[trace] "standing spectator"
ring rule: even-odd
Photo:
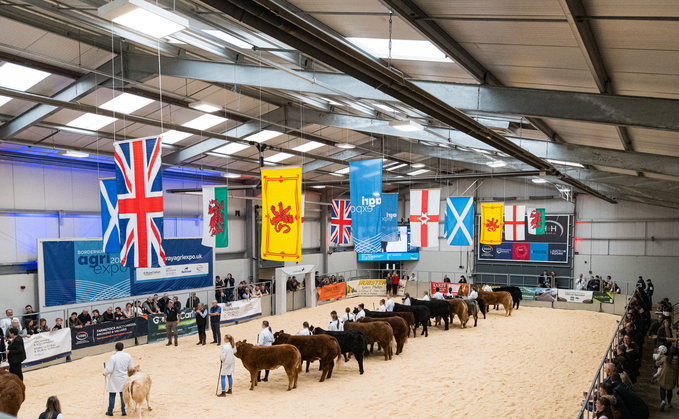
[[[319,271],[315,271],[315,284],[316,288],[320,287],[321,285],[320,281],[321,279],[319,275]]]
[[[102,316],[102,323],[104,323],[114,321],[115,318],[113,310],[113,307],[108,307],[107,309]]]
[[[218,304],[217,300],[213,300],[212,305],[209,312],[210,320],[210,328],[212,329],[213,339],[212,344],[219,344],[221,340],[220,321],[221,314],[222,310]]]
[[[443,282],[446,283],[450,283],[451,281],[446,274],[445,276],[444,274]]]
[[[331,319],[328,325],[328,330],[331,331],[343,331],[343,325],[341,321],[339,320],[337,312],[334,310],[330,313],[331,315]],[[382,310],[380,307],[380,312],[385,310]]]
[[[387,312],[393,312],[394,308],[394,302],[391,294],[387,294],[387,296],[385,306]]]
[[[640,290],[645,290],[645,284],[642,276],[640,276],[639,275],[638,280],[636,284],[636,287],[642,289]]]
[[[46,406],[46,411],[41,414],[38,419],[63,419],[63,415],[61,413],[61,407],[59,399],[55,396],[52,396],[47,399]]]
[[[673,332],[671,328],[671,321],[669,317],[665,317],[663,320],[662,325],[658,330],[656,339],[655,340],[655,347],[662,345],[669,346],[668,338],[673,338]]]
[[[142,307],[144,314],[150,315],[151,314],[158,314],[159,312],[156,304],[153,298],[154,297],[149,296],[146,301],[142,304]]]
[[[63,320],[62,318],[56,318],[55,322],[55,326],[51,329],[53,330],[51,331],[62,330],[62,326]]]
[[[258,337],[258,346],[271,346],[275,340],[268,321],[262,321],[262,331]],[[265,370],[265,376],[263,380],[264,382],[268,381],[269,370]],[[258,372],[257,380],[258,382],[262,381],[260,377],[261,377],[261,371]]]
[[[618,283],[613,282],[611,286],[610,292],[616,294],[621,294],[621,292],[620,287],[616,284]]]
[[[222,393],[217,397],[224,397],[228,394],[232,394],[232,386],[233,382],[232,379],[235,369],[235,358],[234,354],[238,351],[235,346],[233,337],[227,333],[224,338],[225,345],[224,345],[220,356],[221,364],[221,377]],[[228,391],[226,391],[226,379],[228,376]]]
[[[538,284],[542,284],[545,285],[546,288],[546,284],[548,280],[548,275],[547,270],[544,270],[542,274],[538,277]]]
[[[106,416],[113,416],[113,410],[115,403],[116,395],[120,394],[122,416],[126,415],[122,392],[123,388],[128,376],[128,371],[134,369],[134,365],[131,356],[123,351],[124,347],[123,342],[117,342],[115,346],[115,353],[111,356],[104,372],[104,376],[108,376],[108,383],[106,389],[109,393],[109,404]]]
[[[19,321],[18,317],[14,317],[13,310],[11,309],[7,309],[6,311],[6,315],[7,317],[1,320],[0,321],[0,328],[2,328],[5,336],[9,335],[8,334],[8,330],[11,326],[12,320],[16,319],[18,323]]]
[[[177,310],[181,311],[181,304],[177,296],[173,296],[173,301],[172,301],[174,306]]]
[[[83,309],[80,315],[78,315],[78,319],[79,319],[82,325],[87,326],[91,324],[92,324],[92,317],[89,313],[89,311],[87,308],[83,308]]]
[[[550,281],[551,287],[556,288],[558,288],[558,279],[556,274],[554,273],[556,272],[551,272],[550,279]]]
[[[81,321],[79,320],[77,312],[73,312],[67,322],[67,327],[70,328],[82,328],[83,326]]]
[[[186,304],[186,308],[192,309],[197,308],[199,303],[200,303],[200,299],[197,297],[195,292],[192,292],[190,296],[187,299]]]
[[[174,337],[174,346],[178,346],[178,333],[177,329],[180,316],[180,312],[174,305],[173,301],[167,301],[167,307],[163,314],[166,327],[168,342],[165,346],[170,346],[172,343],[172,337]]]
[[[135,313],[135,317],[140,317],[144,315],[144,310],[143,312],[142,304],[140,300],[135,300],[133,307],[134,313]]]
[[[596,403],[596,419],[615,419],[613,412],[613,407],[615,403],[616,399],[612,396],[598,396]]]
[[[122,311],[121,306],[120,308],[119,306],[115,308],[114,317],[114,321],[118,321],[125,320],[126,318],[125,314]]]
[[[461,275],[460,278],[459,283],[463,284],[467,284],[467,281],[464,275]]]
[[[233,277],[231,273],[227,273],[226,277],[224,281],[224,286],[227,287],[233,288],[235,285],[235,280]]]
[[[393,281],[391,272],[389,272],[391,271],[387,272],[385,279],[386,289],[385,294],[390,292],[392,288]]]
[[[26,358],[23,339],[19,334],[18,328],[10,327],[8,331],[10,342],[5,353],[6,353],[9,366],[9,372],[15,374],[23,381],[23,377],[21,364]]]
[[[574,286],[575,288],[573,289],[578,290],[582,290],[586,288],[586,280],[584,279],[584,275],[581,273],[580,273],[578,278],[576,278]]]
[[[0,330],[0,363],[4,362],[6,358],[5,336],[3,331],[1,327]]]
[[[669,349],[667,355],[659,358],[656,362],[656,366],[662,369],[657,380],[660,386],[660,395],[661,403],[659,409],[663,412],[667,406],[668,407],[672,408],[672,401],[673,391],[676,386],[679,373],[679,354],[676,345],[673,344]]]
[[[225,282],[221,280],[220,276],[216,276],[215,279],[215,299],[218,301],[221,295],[221,291],[225,288]]]
[[[392,289],[391,291],[392,295],[397,295],[399,285],[400,281],[400,278],[396,271],[393,271],[392,274]]]
[[[292,277],[288,277],[287,279],[286,286],[286,290],[287,292],[294,291],[295,289],[294,285],[293,287]],[[239,290],[240,292],[240,287]]]
[[[136,317],[135,314],[132,303],[127,302],[125,309],[123,312],[123,316],[124,314],[125,318],[132,318]]]
[[[649,301],[652,301],[652,297],[654,292],[654,286],[650,278],[645,281],[647,282],[646,291],[648,298]]]
[[[168,303],[171,301],[167,293],[165,293],[162,298],[158,301],[158,307],[159,311],[165,313],[165,312],[168,307]]]
[[[41,318],[39,322],[38,332],[41,333],[46,332],[50,332],[50,328],[47,325],[47,320],[43,318]]]
[[[34,322],[33,323],[37,325],[39,320],[38,314],[34,313],[33,309],[31,305],[26,305],[25,307],[26,313],[23,317],[23,320],[24,324],[26,319],[30,319]]]
[[[207,322],[207,317],[208,311],[204,307],[203,303],[198,303],[197,307],[193,308],[196,318],[196,323],[198,330],[199,337],[199,341],[196,345],[206,345],[206,335],[205,331]]]

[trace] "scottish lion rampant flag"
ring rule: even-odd
[[[302,171],[301,167],[275,169],[265,168],[260,170],[262,190],[262,221],[261,254],[262,259],[278,261],[301,261],[301,230],[302,202],[301,196],[302,184]]]
[[[109,179],[100,179],[100,193],[102,227],[103,243],[103,251],[107,253],[116,253],[120,252],[120,240],[118,214],[117,184],[115,178]]]
[[[349,200],[332,200],[331,234],[330,239],[331,242],[341,245],[347,245],[351,240],[351,225],[352,221],[351,212],[351,204]]]
[[[121,237],[120,265],[132,267],[157,267],[166,265],[165,254],[162,246],[163,234],[163,198],[161,164],[161,142],[159,137],[118,142],[114,144],[115,154],[117,188]]]
[[[446,209],[444,225],[444,235],[449,245],[458,246],[469,246],[473,245],[473,217],[474,213],[472,197],[449,197],[446,201]]]

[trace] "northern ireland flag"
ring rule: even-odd
[[[115,177],[110,179],[100,179],[100,194],[102,227],[103,239],[103,251],[107,253],[120,253],[120,239],[118,213],[117,185]]]
[[[431,189],[427,190],[411,190],[410,195],[410,212],[411,234],[411,245],[417,247],[427,247],[438,246],[440,189]]]
[[[507,205],[505,208],[504,222],[505,228],[505,240],[512,241],[525,241],[525,228],[526,224],[525,219],[525,205]]]
[[[228,224],[227,220],[228,194],[228,187],[204,187],[202,192],[203,194],[203,227],[202,246],[222,248],[228,247]]]

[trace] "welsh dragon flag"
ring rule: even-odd
[[[214,247],[221,248],[228,247],[227,199],[228,187],[203,187],[203,232],[202,245],[209,247]]]
[[[539,208],[538,209],[532,208],[527,209],[528,219],[528,234],[533,235],[545,235],[545,209]]]

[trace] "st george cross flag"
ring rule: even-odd
[[[504,223],[505,227],[505,239],[509,241],[525,241],[525,228],[526,224],[525,219],[525,205],[510,205],[505,207]]]
[[[448,197],[446,203],[446,210],[444,224],[444,235],[449,245],[458,246],[469,246],[473,245],[473,217],[474,213],[472,197]]]
[[[301,200],[302,180],[302,167],[292,167],[294,168],[261,169],[262,201],[262,216],[261,257],[266,260],[283,261],[301,261],[301,218],[302,204]]]
[[[331,234],[330,239],[331,242],[341,245],[347,245],[351,240],[352,229],[351,225],[352,221],[351,212],[351,204],[349,200],[332,200]]]
[[[103,234],[103,251],[107,253],[120,253],[120,239],[118,213],[117,185],[115,177],[110,179],[100,179],[102,232]]]
[[[228,197],[228,187],[204,187],[202,192],[203,196],[203,225],[202,246],[222,248],[228,247],[228,223],[227,219]]]
[[[415,247],[429,247],[438,246],[439,218],[440,194],[440,189],[430,189],[426,190],[411,190],[410,195],[410,212],[411,234],[411,244]]]
[[[533,235],[545,235],[545,209],[540,209],[530,208],[527,209],[528,223],[528,234]]]
[[[504,203],[491,203],[489,204],[481,204],[481,223],[479,227],[481,244],[502,244],[503,219]]]
[[[163,234],[163,198],[161,164],[161,142],[159,137],[118,142],[114,144],[121,239],[121,265],[131,267],[157,267],[166,265],[165,254],[162,246]]]

